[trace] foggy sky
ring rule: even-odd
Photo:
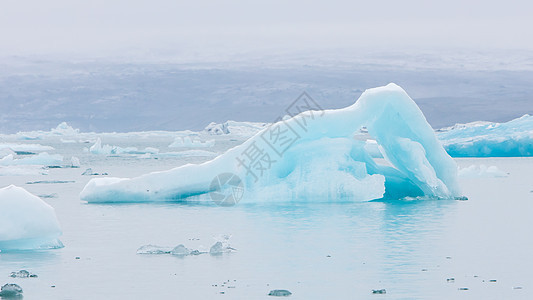
[[[115,1],[103,0],[80,1],[72,0],[1,0],[0,5],[0,55],[52,54],[69,55],[119,55],[129,53],[140,53],[146,55],[170,52],[204,55],[253,51],[262,52],[323,49],[355,49],[382,50],[403,48],[408,49],[436,49],[449,47],[471,49],[533,49],[530,28],[533,28],[532,1],[426,1],[413,0],[395,1],[344,1],[338,0],[320,1],[259,1],[239,0],[221,1],[119,0]]]

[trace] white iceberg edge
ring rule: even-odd
[[[166,171],[149,173],[132,179],[116,178],[94,178],[88,183],[80,194],[81,199],[88,202],[136,202],[192,199],[209,200],[208,193],[217,190],[217,185],[212,185],[212,181],[220,174],[231,173],[241,179],[244,192],[243,201],[288,201],[298,198],[316,198],[325,201],[337,200],[366,201],[383,198],[422,197],[452,199],[461,196],[457,179],[457,166],[438,141],[433,130],[418,107],[402,88],[392,83],[386,86],[366,90],[354,104],[343,109],[303,112],[292,118],[275,123],[259,132],[242,144],[231,149],[210,161],[197,165],[189,164]],[[370,135],[375,138],[385,156],[395,168],[378,165],[365,150],[364,142],[356,141],[352,136],[365,126]],[[259,160],[248,154],[257,149],[262,152]],[[282,139],[274,139],[278,130],[286,136]],[[262,164],[263,171],[259,172],[258,163]],[[246,164],[253,160],[253,167]]]
[[[64,244],[58,239],[62,232],[57,218],[54,209],[38,197],[19,187],[11,185],[0,189],[0,251],[49,249],[62,248]]]

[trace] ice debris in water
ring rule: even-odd
[[[145,245],[140,247],[137,251],[137,254],[169,254],[172,250],[172,248],[168,247],[164,247],[148,244],[150,245]]]
[[[324,201],[368,201],[381,198],[394,199],[423,196],[434,199],[453,199],[462,195],[459,188],[456,163],[445,151],[433,130],[416,104],[403,89],[394,84],[365,91],[353,105],[342,109],[304,112],[266,127],[242,144],[227,151],[213,160],[196,165],[188,164],[167,171],[155,172],[132,178],[92,178],[80,194],[81,199],[88,202],[138,202],[175,200],[189,198],[211,201],[212,180],[222,173],[232,173],[241,179],[246,193],[242,201],[273,201],[280,198],[290,202],[294,198]],[[379,150],[392,166],[379,165],[365,149],[365,142],[352,138],[363,126],[379,145]],[[262,167],[243,165],[250,152],[265,154]],[[283,136],[279,136],[278,132],[284,132]]]
[[[171,253],[172,255],[185,256],[190,254],[192,252],[182,244],[179,245],[172,249]]]
[[[75,181],[71,180],[40,180],[38,181],[30,181],[25,183],[28,184],[60,184],[71,183],[75,183]]]
[[[22,270],[15,272],[11,272],[10,277],[15,278],[32,278],[39,277],[35,274],[33,274],[26,270]]]
[[[154,245],[150,244],[142,246],[137,250],[137,254],[170,254],[178,256],[198,255],[202,254],[209,253],[213,255],[220,254],[228,252],[235,250],[234,248],[230,247],[229,243],[230,235],[222,235],[216,243],[211,247],[209,252],[196,249],[188,249],[185,245],[181,244],[175,247],[167,247]]]
[[[108,173],[101,173],[93,172],[92,168],[87,168],[81,175],[89,176],[104,175],[108,175]]]
[[[275,296],[280,297],[293,295],[292,294],[290,291],[286,290],[272,290],[267,294],[270,296]]]
[[[240,122],[229,120],[224,123],[218,124],[214,122],[211,123],[205,127],[204,132],[213,135],[218,135],[229,134],[241,136],[246,137],[252,136],[263,129],[270,125],[269,123],[251,122]]]
[[[211,247],[209,253],[212,255],[216,255],[228,252],[235,250],[234,248],[230,247],[229,240],[232,237],[229,235],[223,235],[218,238],[218,239],[216,243]]]
[[[0,289],[0,297],[15,297],[21,295],[23,292],[22,288],[19,285],[15,284],[4,284]]]
[[[215,140],[208,140],[204,142],[198,139],[193,140],[190,136],[187,136],[183,137],[177,137],[174,142],[167,147],[172,148],[209,148],[214,146],[215,144]]]
[[[144,154],[148,153],[153,154],[157,154],[159,151],[159,149],[151,147],[148,147],[143,150],[139,150],[138,148],[134,147],[125,147],[125,148],[117,146],[111,145],[102,145],[102,142],[100,138],[97,138],[96,143],[89,148],[89,152],[93,154],[115,155],[128,154]]]

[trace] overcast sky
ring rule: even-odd
[[[0,55],[23,54],[114,55],[122,53],[137,53],[154,54],[167,52],[200,54],[283,51],[348,48],[383,51],[400,48],[419,49],[441,49],[447,47],[484,50],[497,49],[533,49],[532,29],[533,25],[533,2],[528,0],[512,1],[449,0],[445,1],[413,0],[399,0],[350,1],[332,0],[317,2],[298,0],[289,1],[277,0],[260,1],[240,0],[221,1],[121,0],[88,0],[84,1],[68,0],[1,0],[0,5]]]

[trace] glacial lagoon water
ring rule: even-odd
[[[267,294],[274,289],[290,290],[290,299],[530,299],[533,295],[533,238],[530,227],[533,210],[533,158],[511,158],[455,159],[461,168],[475,164],[493,165],[510,174],[501,178],[464,178],[460,181],[463,192],[470,200],[423,200],[352,203],[309,202],[304,199],[288,202],[254,204],[252,199],[244,200],[234,206],[222,207],[210,202],[198,203],[86,204],[79,199],[79,193],[91,177],[81,175],[86,168],[120,177],[131,177],[151,171],[164,170],[189,162],[201,162],[207,158],[176,158],[142,159],[137,156],[111,156],[88,154],[81,149],[92,144],[63,144],[58,139],[39,143],[52,146],[65,157],[78,156],[82,164],[81,168],[48,169],[49,175],[0,176],[0,186],[16,184],[41,197],[55,209],[63,230],[61,240],[66,247],[57,250],[6,252],[0,253],[0,284],[15,283],[23,287],[25,299],[274,299]],[[181,257],[167,254],[155,255],[136,254],[136,250],[143,245],[150,244],[172,247],[182,244],[189,248],[207,251],[219,235],[231,235],[230,243],[237,251],[214,256],[209,254]],[[127,143],[127,140],[103,141],[112,144],[123,144],[140,148],[151,146],[162,149],[174,139],[161,137]],[[38,274],[38,278],[10,278],[9,273],[23,269]],[[217,139],[216,151],[238,144],[239,140]],[[75,182],[26,184],[38,180]],[[386,294],[373,294],[372,290],[386,289]]]

